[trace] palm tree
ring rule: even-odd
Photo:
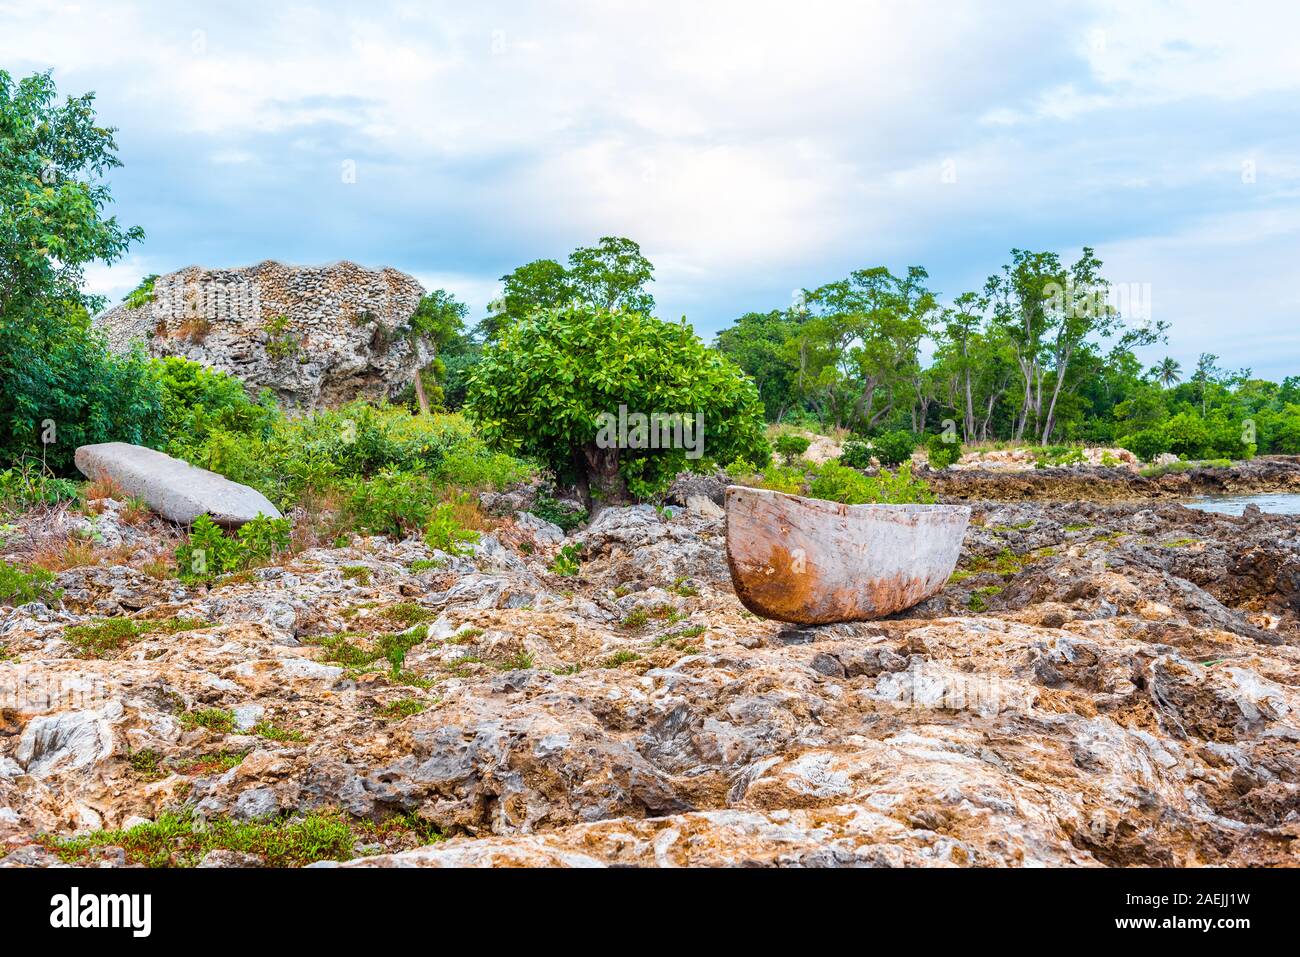
[[[1166,357],[1151,371],[1166,390],[1181,380],[1181,365],[1171,357]]]

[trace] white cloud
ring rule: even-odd
[[[658,266],[656,296],[669,315],[687,307],[714,310],[705,327],[865,264],[948,263],[931,274],[944,292],[995,269],[1011,246],[1072,249],[1089,242],[1190,291],[1212,274],[1228,240],[1187,223],[1213,220],[1225,231],[1244,160],[1258,163],[1250,228],[1265,228],[1269,209],[1286,218],[1300,196],[1299,136],[1268,99],[1300,88],[1300,59],[1293,56],[1300,7],[1281,2],[1240,9],[1209,3],[1134,2],[962,4],[944,3],[580,2],[483,6],[384,3],[80,4],[0,1],[0,59],[13,73],[53,66],[63,92],[97,89],[103,114],[147,155],[150,174],[184,186],[169,193],[150,182],[142,220],[151,237],[138,259],[172,268],[207,256],[368,261],[398,263],[480,306],[494,296],[497,276],[525,259],[554,256],[608,233],[634,236]],[[1210,335],[1212,291],[1179,299],[1178,335]],[[343,158],[356,158],[363,175],[350,194],[336,189]],[[1298,236],[1286,229],[1273,237],[1277,260],[1295,259]],[[1281,301],[1266,273],[1244,268],[1258,285],[1237,290]],[[195,152],[201,171],[181,166]],[[941,176],[949,160],[957,181]]]

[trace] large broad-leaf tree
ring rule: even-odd
[[[506,328],[497,342],[487,347],[471,378],[467,407],[487,439],[514,452],[538,457],[562,476],[569,476],[588,498],[610,503],[627,501],[632,493],[644,495],[663,487],[679,470],[740,459],[762,464],[770,454],[763,433],[763,409],[754,384],[724,355],[705,346],[687,325],[668,323],[646,315],[582,302],[539,311]],[[679,414],[693,423],[698,412],[702,417],[702,432],[680,434],[689,448],[637,448],[636,416],[657,414],[664,419]],[[624,408],[631,428],[611,446],[601,431]]]
[[[623,237],[602,237],[595,246],[577,248],[569,255],[567,267],[552,259],[539,259],[520,266],[502,277],[503,290],[490,315],[479,323],[477,331],[486,342],[495,340],[504,328],[538,310],[560,307],[573,302],[652,314],[655,306],[654,297],[644,288],[653,279],[654,267],[633,240]]]
[[[122,226],[106,212],[112,197],[103,175],[118,165],[113,129],[98,125],[91,93],[58,103],[55,84],[47,72],[18,81],[0,70],[0,459],[7,463],[30,453],[58,470],[68,470],[77,444],[115,439],[156,445],[162,441],[160,394],[141,356],[113,357],[90,325],[89,314],[104,303],[81,292],[84,266],[91,261],[113,262],[144,235],[139,228]]]

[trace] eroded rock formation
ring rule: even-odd
[[[247,268],[215,270],[191,266],[155,279],[151,299],[136,309],[123,304],[97,316],[94,323],[105,331],[113,348],[122,352],[140,341],[153,356],[182,356],[238,376],[251,388],[269,387],[283,403],[308,408],[335,406],[354,398],[392,398],[412,383],[416,372],[433,358],[428,348],[410,334],[409,321],[425,291],[415,279],[394,269],[369,270],[347,261],[320,267],[296,267],[268,261]]]
[[[420,847],[380,838],[355,863],[371,866],[484,864],[1129,865],[1300,865],[1300,524],[1294,517],[1209,515],[1170,504],[977,504],[957,575],[941,593],[894,620],[796,629],[746,614],[730,589],[719,518],[707,509],[606,508],[588,529],[569,537],[535,519],[507,523],[463,558],[435,554],[417,541],[358,540],[351,547],[308,550],[289,563],[202,591],[112,565],[63,572],[64,601],[0,611],[4,700],[0,701],[0,855],[9,865],[53,862],[36,835],[115,827],[178,807],[249,821],[331,807],[374,822],[409,813],[437,824],[450,839]],[[200,620],[205,628],[141,634],[97,657],[67,631],[97,615]],[[357,657],[400,634],[413,640],[399,668],[356,668]],[[584,563],[575,578],[548,571],[560,544],[580,544]],[[204,726],[189,718],[207,708],[231,715],[229,724]]]

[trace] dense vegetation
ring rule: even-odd
[[[1086,248],[1079,260],[1067,267],[1055,253],[1012,250],[1011,260],[978,291],[961,293],[948,305],[940,305],[923,268],[911,267],[901,277],[882,267],[859,270],[847,278],[809,290],[791,307],[744,315],[718,336],[717,345],[754,379],[770,421],[794,423],[819,429],[846,428],[871,437],[905,430],[915,437],[939,434],[948,420],[962,442],[1002,440],[1047,446],[1065,441],[1122,445],[1146,458],[1166,451],[1184,456],[1244,458],[1258,452],[1300,453],[1300,378],[1289,378],[1280,385],[1253,378],[1249,370],[1228,372],[1216,367],[1216,356],[1204,355],[1185,382],[1180,364],[1169,358],[1147,370],[1134,351],[1166,339],[1165,324],[1128,324],[1114,305],[1098,259]],[[922,361],[926,342],[934,345],[930,362]]]
[[[877,266],[807,291],[789,308],[743,315],[709,347],[686,325],[654,318],[653,266],[633,240],[611,236],[557,259],[536,259],[503,276],[503,294],[482,320],[470,326],[468,308],[442,289],[425,297],[401,333],[430,343],[438,356],[396,405],[355,402],[332,411],[292,416],[233,377],[185,360],[112,355],[88,319],[103,303],[81,291],[85,264],[116,261],[144,234],[113,219],[104,174],[119,165],[112,129],[97,125],[91,94],[59,103],[48,73],[16,82],[0,71],[0,505],[12,511],[77,499],[71,453],[82,443],[117,440],[149,445],[254,487],[295,518],[299,541],[344,541],[351,533],[422,534],[435,547],[454,552],[475,536],[471,493],[546,474],[604,503],[657,497],[680,470],[723,468],[756,484],[847,501],[918,501],[928,494],[907,468],[914,449],[924,444],[931,464],[941,468],[961,455],[962,443],[998,440],[1041,445],[1040,463],[1069,463],[1079,456],[1066,442],[1122,444],[1148,460],[1164,452],[1191,459],[1239,459],[1260,452],[1300,452],[1300,377],[1277,384],[1220,369],[1208,354],[1187,377],[1171,358],[1145,370],[1134,351],[1165,339],[1164,324],[1132,323],[1111,305],[1101,263],[1089,248],[1068,266],[1054,253],[1020,251],[980,289],[942,304],[919,266],[899,275]],[[204,524],[177,556],[181,575],[200,581],[236,572],[292,546],[288,525],[257,523],[239,538]],[[851,430],[840,460],[816,466],[806,460],[806,428]],[[547,485],[535,508],[570,529],[584,513],[559,503],[557,488]],[[11,597],[36,594],[49,583],[8,566],[3,587]],[[773,462],[763,420],[778,424]],[[148,299],[151,276],[127,300]]]

